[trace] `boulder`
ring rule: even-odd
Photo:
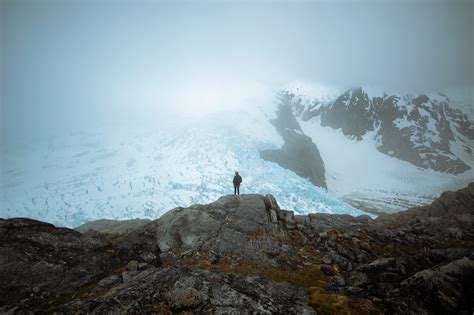
[[[416,299],[418,303],[423,305],[428,311],[440,313],[454,313],[459,310],[460,303],[463,299],[467,298],[472,300],[472,285],[474,282],[474,261],[467,258],[462,258],[440,267],[423,270],[418,272],[401,283],[405,295],[413,299]]]
[[[157,222],[157,238],[159,247],[162,252],[171,251],[177,253],[190,251],[192,255],[198,252],[213,252],[223,256],[230,254],[236,254],[247,259],[258,261],[266,261],[270,259],[265,253],[269,253],[273,256],[282,252],[282,243],[277,240],[287,237],[284,227],[276,224],[280,218],[290,225],[294,214],[280,209],[272,196],[263,197],[259,195],[245,195],[235,196],[234,195],[222,197],[217,201],[208,205],[200,205],[187,208],[178,208],[170,211],[161,217]]]

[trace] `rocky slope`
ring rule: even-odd
[[[474,183],[458,191],[445,193],[430,206],[417,207],[396,215],[385,215],[373,220],[366,216],[354,217],[346,215],[313,214],[301,216],[280,208],[272,196],[250,195],[226,196],[210,204],[173,209],[158,219],[125,234],[105,234],[93,229],[83,234],[73,230],[55,227],[47,223],[19,218],[0,221],[0,312],[85,313],[127,312],[132,313],[206,313],[227,314],[237,312],[271,314],[372,314],[385,313],[398,314],[473,313],[474,306]]]

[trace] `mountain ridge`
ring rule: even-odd
[[[344,92],[331,101],[326,100],[322,102],[316,99],[309,100],[297,94],[287,91],[282,92],[288,99],[287,104],[296,115],[307,121],[317,116],[321,117],[320,126],[340,129],[345,136],[361,141],[370,132],[375,132],[373,139],[377,144],[377,149],[383,153],[411,163],[419,167],[432,169],[436,171],[459,174],[471,169],[472,159],[467,163],[461,158],[458,146],[467,154],[473,154],[474,127],[466,115],[459,109],[450,106],[448,97],[441,95],[437,98],[423,94],[415,96],[406,94],[396,95],[371,96],[361,88],[353,88]]]

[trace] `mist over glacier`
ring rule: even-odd
[[[458,175],[423,169],[378,152],[376,143],[370,141],[370,133],[364,141],[358,142],[330,127],[321,127],[319,117],[308,121],[296,116],[302,132],[310,137],[320,150],[327,179],[327,190],[316,186],[304,174],[297,175],[294,170],[261,158],[261,151],[281,148],[285,142],[272,123],[275,119],[279,92],[287,90],[298,93],[311,104],[315,99],[332,102],[338,97],[339,89],[297,81],[276,89],[268,88],[258,84],[248,88],[246,98],[235,98],[223,107],[208,106],[198,113],[186,112],[165,124],[143,124],[132,129],[124,125],[98,128],[91,131],[71,131],[31,142],[20,142],[5,152],[1,201],[3,217],[27,216],[48,221],[59,225],[74,226],[101,218],[119,219],[142,218],[156,218],[172,208],[208,203],[232,192],[231,180],[234,172],[239,170],[243,178],[242,193],[273,194],[282,206],[301,214],[317,212],[359,215],[368,213],[361,209],[375,209],[389,212],[402,210],[411,206],[430,203],[440,192],[465,185],[473,176],[472,169]],[[472,156],[464,159],[472,168],[474,164]],[[246,101],[259,106],[245,106]]]
[[[128,125],[108,125],[86,132],[78,130],[46,137],[38,137],[36,141],[20,142],[5,151],[1,203],[3,215],[7,217],[27,216],[48,221],[58,225],[77,226],[85,222],[102,218],[118,219],[141,218],[156,218],[172,208],[212,202],[221,196],[232,193],[232,176],[235,171],[239,170],[244,179],[241,189],[242,193],[274,194],[282,206],[302,214],[316,212],[359,215],[367,213],[352,206],[336,195],[332,194],[279,165],[262,160],[258,150],[279,148],[284,143],[270,122],[275,116],[275,99],[278,89],[268,88],[256,83],[246,85],[247,93],[240,100],[238,94],[224,106],[214,107],[212,102],[200,108],[199,112],[188,111],[175,116],[170,122],[156,125],[146,122],[130,129]],[[260,105],[250,107],[247,102]]]

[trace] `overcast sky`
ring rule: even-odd
[[[474,77],[474,1],[386,1],[270,2],[224,2],[80,1],[44,1],[1,0],[1,122],[3,142],[17,136],[68,128],[90,128],[96,124],[126,121],[137,123],[146,118],[158,123],[176,111],[199,110],[198,98],[217,103],[232,95],[245,94],[255,82],[273,87],[297,80],[341,87],[364,85],[375,85],[391,91],[438,91],[456,88],[473,91]]]

